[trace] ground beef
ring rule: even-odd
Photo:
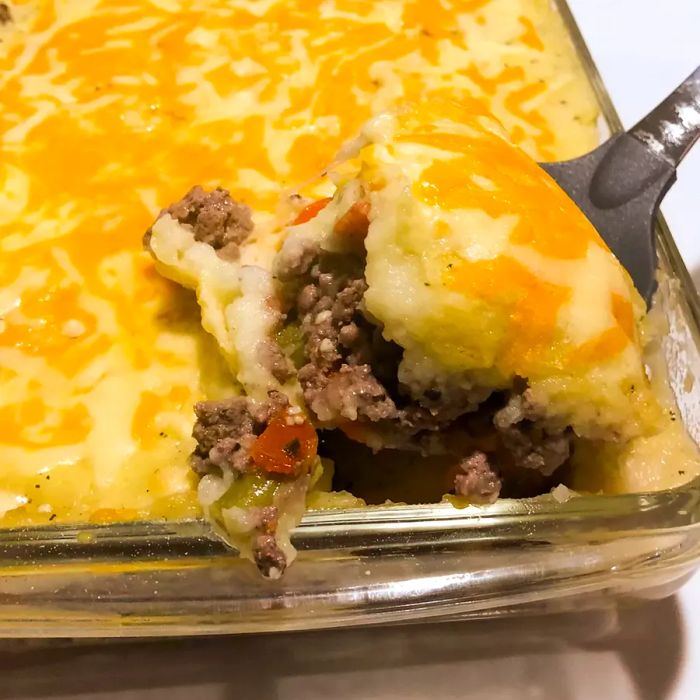
[[[538,471],[545,476],[549,476],[569,458],[573,434],[570,428],[552,423],[544,418],[541,409],[530,400],[529,390],[516,394],[509,399],[505,406],[494,414],[493,423],[499,433],[503,445],[517,466]]]
[[[222,400],[198,402],[195,406],[196,421],[193,431],[193,436],[198,443],[192,456],[192,469],[199,474],[231,470],[237,473],[244,473],[253,467],[249,450],[256,438],[264,430],[272,416],[288,403],[286,397],[278,392],[270,392],[269,399],[264,402],[256,402],[246,397],[234,397]]]
[[[441,375],[439,368],[435,368],[432,361],[425,358],[420,362],[402,363],[399,367],[399,381],[407,390],[413,403],[443,423],[451,421],[467,412],[473,412],[487,400],[493,390],[475,385],[471,378],[466,373],[445,375]]]
[[[313,295],[307,287],[301,291],[305,297],[314,298],[314,303],[303,317],[302,330],[306,339],[306,354],[310,362],[324,370],[333,366],[346,354],[348,364],[356,364],[368,360],[370,342],[358,325],[361,316],[360,305],[367,286],[363,278],[336,276],[329,272],[316,271],[314,289]],[[342,332],[345,342],[339,338]],[[304,297],[304,306],[308,303]],[[342,348],[351,351],[346,353]]]
[[[278,508],[274,506],[266,506],[251,508],[250,513],[255,517],[255,527],[264,533],[269,534],[273,534],[277,528],[279,517]]]
[[[9,7],[5,2],[0,2],[0,25],[8,24],[8,23],[12,22],[12,15]]]
[[[311,269],[309,283],[302,286],[296,301],[296,311],[301,320],[301,327],[304,339],[304,364],[297,373],[306,403],[321,422],[335,424],[357,420],[374,422],[398,418],[398,409],[377,374],[381,374],[382,347],[387,345],[375,327],[368,323],[362,314],[361,305],[367,286],[361,273],[343,272],[335,273],[316,263]]]
[[[207,193],[201,186],[195,186],[180,200],[170,205],[163,213],[168,213],[180,223],[191,227],[196,240],[209,244],[225,259],[237,259],[240,245],[249,236],[253,229],[253,223],[250,207],[233,200],[227,190],[219,188]],[[144,238],[144,243],[147,247],[151,233],[149,229]]]
[[[457,417],[476,408],[489,392],[480,390],[477,395],[468,387],[436,386],[410,387],[400,383],[398,377],[402,351],[400,347],[383,339],[381,328],[367,318],[363,308],[363,298],[367,288],[360,259],[353,268],[346,255],[342,267],[332,255],[315,259],[309,267],[309,272],[296,297],[296,313],[301,320],[305,363],[297,373],[306,402],[321,423],[338,425],[350,421],[369,422],[379,429],[398,438],[396,445],[411,441],[417,446],[426,442],[412,438],[419,433],[428,431],[434,434]]]
[[[562,433],[550,435],[544,430],[538,426],[521,424],[501,433],[503,443],[517,465],[523,468],[537,470],[545,476],[551,476],[570,456],[571,438],[571,433],[567,431]]]
[[[413,434],[423,431],[440,431],[465,415],[469,413],[470,423],[479,418],[477,411],[481,403],[487,399],[492,391],[481,388],[472,388],[466,379],[464,385],[451,387],[442,391],[435,389],[427,389],[424,393],[412,392],[410,402],[399,413],[399,423],[404,431]],[[455,385],[459,384],[460,378],[454,377]]]
[[[395,404],[387,395],[385,388],[376,380],[369,365],[351,365],[343,363],[338,369],[328,372],[321,371],[315,364],[309,363],[299,371],[298,378],[303,388],[306,404],[315,414],[318,420],[324,423],[342,423],[346,421],[355,421],[364,419],[373,422],[395,418],[398,414]]]
[[[295,280],[307,274],[320,252],[320,246],[318,242],[307,237],[291,236],[286,240],[275,261],[275,276],[282,281]]]
[[[362,259],[317,252],[319,248],[299,246],[291,247],[284,273],[293,277],[296,270],[308,271],[295,281],[296,299],[290,315],[296,316],[302,330],[304,363],[297,374],[307,406],[323,426],[347,428],[349,422],[367,426],[363,438],[367,443],[402,450],[416,450],[425,455],[472,455],[460,461],[460,471],[454,478],[455,491],[479,503],[493,503],[501,491],[535,493],[570,456],[571,429],[545,421],[543,410],[532,401],[525,381],[517,379],[511,392],[494,393],[471,383],[468,376],[451,376],[438,383],[430,366],[402,363],[403,350],[382,337],[381,328],[366,315],[362,300],[367,289]]]
[[[286,356],[278,344],[273,340],[264,340],[259,342],[256,349],[258,360],[263,367],[265,367],[280,384],[283,384],[294,376],[295,369],[291,361]]]
[[[472,503],[479,504],[487,504],[494,503],[498,498],[502,483],[497,471],[491,466],[485,453],[477,450],[470,456],[462,460],[459,465],[460,472],[455,477],[454,481],[455,493],[469,498]]]
[[[254,560],[258,568],[263,575],[269,578],[279,578],[286,568],[287,562],[284,554],[279,547],[273,535],[269,534],[262,534],[255,537],[253,544],[253,554]]]

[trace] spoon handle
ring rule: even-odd
[[[700,66],[662,102],[627,132],[644,144],[648,150],[662,158],[675,168],[700,136]]]

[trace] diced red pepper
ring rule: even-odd
[[[358,243],[362,243],[367,235],[370,222],[369,221],[370,203],[365,200],[361,200],[354,203],[344,215],[335,223],[334,230],[334,234],[353,240]]]
[[[327,197],[314,201],[302,209],[294,220],[292,225],[296,225],[304,223],[316,217],[320,211],[322,211],[333,198]]]
[[[307,466],[316,455],[318,440],[316,432],[309,422],[305,420],[301,414],[290,414],[287,408],[274,416],[264,431],[255,441],[250,450],[250,454],[256,466],[264,472],[296,477],[306,465]]]

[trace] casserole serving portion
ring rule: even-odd
[[[425,246],[437,223],[444,234],[457,219],[439,178],[413,177],[429,126],[439,123],[453,136],[479,115],[469,136],[492,137],[528,171],[534,160],[564,159],[596,146],[601,109],[612,129],[619,126],[563,4],[535,0],[473,0],[458,3],[398,2],[38,2],[0,4],[0,417],[1,562],[0,635],[175,634],[305,628],[455,615],[474,616],[607,607],[618,597],[668,594],[689,574],[699,550],[695,483],[656,493],[605,495],[673,487],[693,478],[698,460],[683,426],[697,439],[697,303],[669,233],[660,229],[662,292],[648,321],[624,272],[581,226],[604,290],[571,327],[612,333],[587,348],[587,359],[626,356],[580,384],[546,380],[537,393],[535,366],[561,369],[561,355],[540,334],[562,328],[540,303],[517,315],[521,295],[575,286],[588,255],[537,272],[534,286],[509,262],[498,275],[455,274],[456,259],[499,259],[512,243],[516,200],[499,197],[503,210],[443,248]],[[298,293],[320,281],[331,255],[333,279],[363,289],[358,330],[389,345],[388,374],[379,377],[387,398],[383,420],[405,421],[405,394],[394,395],[400,381],[426,399],[433,424],[459,423],[450,439],[425,440],[421,432],[389,430],[363,418],[352,394],[308,380],[328,373],[302,370],[312,355],[328,353],[327,338],[348,366],[355,329],[318,309],[305,328]],[[256,440],[275,428],[253,451],[259,480],[231,478],[230,427],[251,421]],[[299,557],[281,581],[264,581],[210,536],[210,523],[272,578],[295,556],[287,537],[306,506],[308,510],[292,538]],[[317,243],[323,259],[298,274],[286,258],[295,243]],[[518,353],[530,371],[509,364],[498,337],[529,338],[537,353]],[[259,377],[264,368],[279,384],[281,400],[245,417],[240,405],[272,399]],[[504,181],[503,171],[473,168],[470,197]],[[441,421],[450,389],[473,411]],[[525,432],[527,466],[506,463]],[[526,248],[558,235],[549,227],[515,244]],[[545,425],[539,412],[555,404],[567,420]],[[419,259],[419,274],[404,276],[398,292],[389,283]],[[462,157],[458,144],[442,145],[439,160]],[[404,177],[408,201],[384,189]],[[412,357],[399,378],[395,344]],[[277,513],[265,509],[280,489],[285,498]],[[449,117],[454,102],[469,113]],[[492,370],[481,373],[484,347]],[[254,269],[274,271],[271,282]]]
[[[205,325],[216,338],[240,389],[235,397],[197,403],[192,466],[201,477],[199,495],[206,514],[219,532],[268,576],[280,576],[294,555],[288,532],[299,520],[305,506],[335,508],[402,501],[424,503],[445,498],[455,504],[489,504],[502,495],[519,498],[541,494],[562,483],[589,491],[626,492],[676,486],[698,475],[700,459],[664,389],[665,373],[645,369],[645,359],[659,331],[624,269],[574,204],[537,164],[509,142],[498,123],[477,103],[431,97],[421,104],[403,104],[370,120],[323,173],[335,184],[333,197],[309,201],[284,229],[282,246],[269,263],[242,264],[249,247],[248,213],[221,188],[209,193],[197,187],[162,213],[144,240],[162,274],[198,292]],[[305,197],[296,192],[286,197],[299,208]]]

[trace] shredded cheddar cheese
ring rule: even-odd
[[[280,0],[16,0],[11,3],[13,22],[0,28],[0,510],[3,525],[58,521],[103,521],[158,517],[179,518],[198,513],[188,462],[194,401],[231,392],[232,380],[201,328],[193,299],[157,274],[149,257],[141,251],[141,236],[160,208],[181,197],[193,184],[222,185],[253,208],[260,237],[277,205],[280,188],[312,179],[367,119],[405,99],[417,101],[430,96],[478,100],[501,121],[511,138],[536,159],[563,159],[584,153],[596,144],[596,105],[558,17],[547,0],[335,0],[287,2]],[[630,311],[622,298],[614,306],[620,329],[628,328]],[[622,338],[616,335],[580,352],[603,353]],[[579,256],[548,238],[546,255]],[[436,187],[421,196],[438,196],[442,174],[437,170],[425,176]],[[531,245],[530,230],[521,228],[514,243]],[[439,193],[447,205],[452,193]]]

